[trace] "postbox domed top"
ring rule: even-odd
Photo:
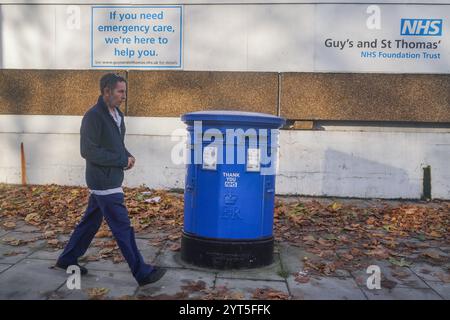
[[[213,122],[219,124],[236,123],[248,125],[260,125],[267,126],[275,128],[280,128],[286,123],[285,119],[280,117],[268,114],[263,113],[249,112],[235,111],[223,110],[214,110],[208,111],[200,111],[188,113],[182,115],[181,120],[186,123],[189,123],[195,121]]]

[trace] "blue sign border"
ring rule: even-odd
[[[422,18],[401,18],[400,25],[400,35],[403,36],[442,36],[443,20],[443,19]],[[407,20],[414,20],[433,21],[440,21],[440,30],[438,34],[428,35],[430,34],[407,34],[403,33],[404,20],[405,21]]]
[[[182,60],[183,54],[182,56],[183,50],[182,44],[183,34],[183,26],[182,22],[183,14],[183,5],[177,5],[175,6],[91,6],[91,53],[90,51],[91,59],[91,68],[105,68],[112,69],[116,68],[133,69],[149,69],[153,68],[166,69],[182,69]],[[95,8],[179,8],[180,10],[180,60],[180,64],[176,66],[122,66],[118,65],[114,66],[115,65],[109,66],[97,66],[93,64],[93,16]]]

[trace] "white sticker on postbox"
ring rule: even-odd
[[[260,149],[254,148],[249,148],[247,152],[247,163],[246,170],[252,172],[259,172],[260,170]]]
[[[208,147],[204,147],[203,152],[203,164],[202,168],[206,170],[216,170],[217,164],[217,147],[213,147],[209,146]]]

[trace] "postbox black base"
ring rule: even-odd
[[[232,269],[255,268],[269,265],[273,263],[273,255],[274,241],[273,237],[263,239],[238,241],[232,240],[221,240],[199,237],[190,235],[183,232],[181,244],[181,259],[186,262],[198,266],[219,269]]]

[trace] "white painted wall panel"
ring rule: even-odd
[[[86,69],[90,64],[90,24],[91,6],[74,6],[76,7],[62,5],[64,6],[56,6],[55,11],[55,69]],[[77,16],[78,12],[75,10],[79,10],[79,23],[76,23]]]
[[[313,50],[303,50],[299,48],[313,48],[314,44],[314,39],[312,30],[314,23],[314,15],[315,7],[312,5],[279,5],[275,6],[265,5],[249,6],[248,23],[248,61],[247,70],[252,71],[270,71],[281,72],[293,70],[305,71],[314,69],[313,54]]]
[[[247,70],[247,53],[248,29],[247,22],[248,8],[244,6],[192,6],[184,8],[185,12],[184,29],[184,70],[207,70],[230,71]]]
[[[350,127],[320,131],[280,131],[280,153],[279,174],[277,178],[277,193],[310,195],[373,198],[420,198],[422,190],[423,167],[431,165],[432,185],[433,198],[450,199],[450,129],[422,128],[420,132],[414,132],[407,128],[371,128],[367,131]],[[39,184],[56,183],[66,185],[84,185],[84,161],[79,154],[79,127],[82,117],[56,116],[14,116],[0,115],[0,182],[11,183],[20,183],[20,142],[25,144],[28,179],[28,183]],[[152,188],[184,188],[185,166],[173,164],[171,160],[171,150],[179,141],[170,137],[173,131],[177,137],[183,136],[184,124],[177,118],[142,118],[126,117],[127,129],[126,146],[137,159],[136,167],[125,174],[124,186],[138,186],[144,184]]]
[[[397,1],[396,5],[381,5],[382,30],[368,30],[364,20],[369,17],[365,12],[367,6],[364,1],[354,4],[349,1],[342,4],[307,3],[303,1],[291,2],[261,2],[244,1],[215,3],[204,1],[191,2],[176,2],[171,4],[184,4],[183,15],[183,69],[203,71],[332,72],[369,72],[448,73],[449,47],[448,25],[450,2],[421,2],[430,5],[420,6],[412,4],[418,2]],[[90,43],[91,5],[105,2],[79,2],[75,6],[79,8],[79,28],[70,27],[70,21],[73,17],[72,4],[62,1],[58,5],[46,4],[38,5],[9,3],[0,6],[0,37],[2,41],[0,63],[1,68],[26,69],[90,69]],[[406,38],[399,35],[399,19],[405,16],[443,19],[443,31],[438,51],[441,57],[435,60],[379,59],[355,59],[356,49],[342,51],[324,48],[324,38],[344,40],[348,37],[354,40]],[[149,3],[109,1],[108,5],[129,4],[150,5],[169,4],[166,0]],[[405,37],[409,39],[426,40],[422,37]],[[402,48],[402,52],[411,51]]]
[[[350,131],[282,131],[280,138],[280,167],[277,193],[296,193],[300,194],[371,198],[420,198],[422,191],[423,167],[430,165],[432,174],[432,196],[449,199],[450,182],[450,172],[448,163],[445,159],[450,159],[450,133],[440,132],[390,132],[384,131],[372,132]]]
[[[299,48],[314,48],[312,32],[305,32],[313,28],[314,6],[310,5],[297,6],[293,5],[250,5],[248,6],[186,6],[184,28],[185,42],[184,55],[185,59],[184,70],[193,70],[240,71],[266,71],[313,70],[313,50]]]
[[[2,54],[3,60],[1,63],[2,68],[24,69],[51,69],[56,67],[55,62],[55,27],[55,14],[56,6],[48,5],[18,6],[1,5],[1,12],[2,19],[0,28],[2,43]]]
[[[332,0],[317,0],[313,1],[309,0],[180,0],[176,1],[172,0],[153,0],[151,1],[137,0],[61,0],[0,0],[0,4],[4,3],[23,4],[55,4],[53,3],[63,4],[67,3],[74,4],[141,4],[161,4],[168,5],[176,3],[177,4],[190,4],[194,5],[199,4],[209,4],[213,5],[224,4],[263,4],[272,3],[277,4],[282,3],[292,3],[296,4],[311,3],[340,3],[344,4],[349,3],[356,3],[354,2],[371,4],[376,3],[383,3],[390,4],[388,3],[411,4],[417,3],[428,4],[449,4],[450,0],[379,0],[375,1],[369,0],[338,0],[340,1]]]

